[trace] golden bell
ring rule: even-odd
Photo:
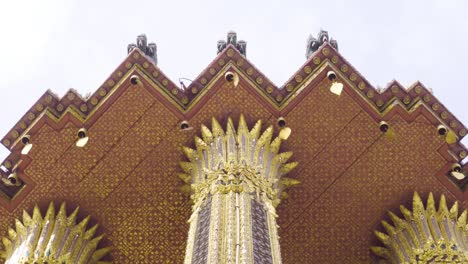
[[[89,139],[87,132],[85,128],[80,128],[82,129],[78,130],[76,143],[75,143],[77,147],[84,147],[87,143]]]
[[[291,128],[287,127],[283,127],[280,131],[279,134],[279,138],[283,140],[287,140],[289,137],[292,131]]]
[[[32,149],[33,145],[34,144],[30,143],[30,137],[29,135],[25,135],[21,140],[21,141],[24,145],[24,146],[21,151],[22,156],[23,155],[27,155],[30,151]]]
[[[226,72],[224,76],[226,81],[229,83],[232,83],[234,87],[238,87],[237,86],[239,82],[239,78],[238,74],[234,72],[229,71],[227,72]]]
[[[331,86],[330,89],[331,92],[339,96],[340,95],[341,95],[344,85],[342,83],[334,81]]]

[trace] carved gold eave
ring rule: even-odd
[[[25,211],[23,211],[22,221],[18,219],[15,220],[15,228],[8,228],[8,236],[2,238],[3,245],[3,249],[0,253],[0,258],[4,260],[6,264],[37,263],[98,263],[103,264],[108,262],[100,261],[110,251],[109,247],[98,249],[98,245],[103,236],[95,236],[98,225],[96,225],[88,229],[86,228],[91,217],[87,217],[77,224],[76,220],[79,208],[77,208],[69,215],[67,215],[65,202],[61,204],[60,209],[56,215],[54,204],[51,202],[45,215],[42,215],[37,205],[34,207],[32,216]]]
[[[399,217],[393,213],[389,212],[393,225],[385,221],[381,221],[386,233],[375,231],[375,234],[384,246],[371,248],[372,252],[382,258],[382,263],[395,264],[440,263],[468,263],[468,239],[467,212],[465,209],[461,215],[458,214],[458,201],[449,209],[446,202],[445,196],[441,195],[438,210],[436,206],[432,193],[429,194],[426,206],[425,207],[418,193],[415,192],[413,198],[413,207],[411,211],[403,206],[399,206],[404,218]]]

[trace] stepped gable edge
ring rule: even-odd
[[[406,89],[396,81],[391,82],[385,89],[381,90],[374,87],[329,44],[325,43],[299,68],[284,85],[277,87],[234,47],[230,44],[183,90],[169,78],[139,49],[132,50],[128,56],[94,93],[85,99],[71,88],[61,99],[48,89],[39,99],[1,140],[2,144],[13,152],[5,161],[12,160],[19,152],[17,145],[23,135],[38,130],[45,121],[57,130],[63,128],[68,121],[80,126],[85,123],[92,124],[128,86],[131,75],[136,74],[140,76],[146,87],[181,119],[190,118],[197,110],[198,103],[209,98],[208,93],[211,87],[220,82],[225,71],[233,70],[239,73],[241,83],[248,83],[247,87],[255,87],[254,92],[275,116],[285,115],[311,90],[314,85],[324,78],[328,70],[334,70],[344,83],[347,94],[355,98],[366,111],[377,120],[388,120],[397,113],[409,122],[422,112],[434,125],[443,124],[457,134],[457,143],[450,145],[449,150],[456,161],[459,161],[467,156],[467,149],[459,142],[467,133],[467,129],[422,83],[417,82]]]

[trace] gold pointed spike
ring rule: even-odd
[[[239,121],[238,130],[239,134],[244,133],[249,133],[248,127],[247,123],[243,114],[241,114],[240,117]]]
[[[299,185],[301,182],[295,179],[284,177],[282,177],[280,181],[281,183],[284,187],[284,188],[288,188],[294,186]]]
[[[9,227],[8,229],[8,233],[9,239],[13,241],[14,240],[15,240],[17,236],[17,232],[13,228]]]
[[[5,250],[6,251],[0,250],[0,260],[4,260],[8,258],[10,254],[10,253]]]
[[[416,192],[414,192],[413,199],[413,216],[417,219],[419,219],[421,215],[425,214],[425,209],[422,201],[418,193]]]
[[[207,149],[208,146],[200,137],[196,136],[194,142],[195,140],[196,149],[199,151],[206,149]]]
[[[456,220],[458,216],[458,201],[455,201],[455,202],[451,208],[450,209],[450,218],[454,220]]]
[[[92,257],[91,262],[92,263],[94,263],[98,261],[108,254],[111,250],[111,248],[110,247],[106,247],[95,251]]]
[[[419,247],[419,242],[417,238],[417,236],[413,229],[409,226],[408,221],[411,221],[407,219],[406,218],[407,217],[411,218],[411,212],[407,209],[403,206],[400,206],[403,208],[399,208],[403,211],[404,211],[408,210],[408,212],[404,212],[404,216],[406,213],[405,219],[403,219],[397,216],[397,215],[390,211],[388,213],[393,222],[397,229],[397,233],[399,233],[403,231],[401,230],[406,230],[406,231],[409,236],[410,237],[406,237],[406,235],[404,240],[408,241],[409,240],[414,244]]]
[[[284,163],[286,162],[292,157],[293,153],[291,152],[285,152],[281,153],[277,155],[278,157],[279,162]]]
[[[59,210],[55,218],[55,225],[50,237],[50,239],[47,244],[45,251],[46,252],[46,256],[50,255],[50,258],[54,257],[55,258],[58,253],[58,248],[66,228],[67,221],[66,204],[64,201],[60,206]]]
[[[201,128],[201,132],[203,140],[204,141],[208,144],[212,142],[213,140],[213,135],[209,128],[204,125],[202,125]]]
[[[231,117],[228,117],[227,127],[226,130],[226,134],[231,135],[236,135],[236,133],[233,121],[232,121]]]
[[[258,139],[260,137],[262,122],[261,120],[258,120],[252,129],[251,128],[250,134],[253,139]]]
[[[278,137],[276,138],[271,142],[270,147],[270,152],[276,154],[279,152],[280,147],[281,143],[281,139]]]
[[[402,205],[400,205],[400,210],[405,218],[406,221],[411,221],[412,217],[412,212],[404,206]]]
[[[75,244],[77,243],[81,243],[81,241],[82,237],[80,237],[85,231],[87,225],[90,219],[90,216],[87,216],[86,218],[82,220],[79,224],[73,227],[71,232],[66,241],[64,244],[62,252],[67,252],[66,255],[67,255],[66,259],[74,259],[74,256],[77,252],[81,246],[81,244]]]
[[[25,235],[27,230],[25,226],[22,224],[20,220],[16,219],[15,220],[15,225],[16,233],[21,236]]]
[[[104,235],[99,235],[101,236],[98,236],[94,238],[90,241],[90,244],[94,244],[96,245],[103,239]]]
[[[32,225],[33,221],[32,217],[25,211],[27,210],[23,210],[23,216],[22,214],[23,222],[24,226],[27,227],[28,227]]]
[[[98,229],[98,225],[97,224],[95,225],[88,230],[86,232],[84,236],[84,239],[89,240],[93,237],[97,230]]]
[[[72,213],[67,219],[67,225],[75,225],[76,221],[76,219],[79,209],[79,207],[76,207],[74,211]]]
[[[187,158],[191,161],[194,161],[197,155],[195,150],[191,148],[183,146],[182,149]]]
[[[34,206],[33,213],[33,217],[32,215],[33,220],[37,223],[42,223],[42,216],[39,208],[37,204]]]
[[[192,168],[192,163],[188,162],[180,162],[179,164],[183,171],[188,174],[191,174],[192,170],[193,166]]]
[[[4,246],[5,249],[7,249],[11,248],[12,244],[11,240],[5,237],[2,237],[2,242]]]
[[[77,228],[84,231],[90,220],[91,216],[88,216],[81,221],[80,222],[76,227]]]
[[[83,251],[79,258],[78,262],[79,264],[84,263],[82,264],[89,263],[90,253],[91,255],[93,251],[94,252],[98,244],[103,237],[103,235],[102,235],[93,239],[87,243],[83,250]]]
[[[64,201],[61,205],[58,213],[56,219],[61,221],[63,223],[65,222],[67,217],[66,212],[66,204]]]
[[[11,256],[13,248],[12,242],[7,238],[6,237],[2,237],[3,249],[0,250],[0,260],[5,260],[9,257]]]
[[[383,233],[378,231],[374,231],[374,233],[376,236],[383,244],[388,245],[390,237],[387,235]]]
[[[216,138],[224,135],[224,131],[222,127],[217,120],[213,117],[212,120],[212,129],[213,137]]]
[[[383,226],[389,235],[395,235],[396,233],[395,228],[386,221],[383,221],[381,222]]]
[[[467,212],[465,209],[460,216],[457,221],[457,227],[459,227],[463,229],[465,228],[467,219]]]
[[[390,251],[388,249],[381,247],[371,247],[371,251],[378,256],[385,258],[388,256],[390,256]]]
[[[399,229],[403,229],[405,226],[405,221],[394,214],[393,212],[389,211],[388,212],[388,213],[394,225]]]
[[[451,130],[449,130],[446,135],[446,138],[445,139],[448,144],[453,144],[457,142],[457,135]]]
[[[435,216],[436,212],[434,196],[433,196],[432,192],[430,192],[428,197],[427,204],[426,213],[427,211],[428,217],[433,216]]]
[[[269,145],[272,137],[273,135],[273,126],[269,126],[263,133],[261,136],[258,141],[259,143],[259,145]]]
[[[178,176],[184,183],[190,184],[191,182],[191,175],[182,173],[179,173]]]
[[[0,246],[0,261],[2,260],[4,261],[11,257],[11,256],[13,253],[14,246],[12,241],[5,237],[2,237],[3,248],[2,250]]]
[[[289,162],[291,163],[287,163],[281,166],[280,171],[282,174],[286,174],[288,173],[296,167],[297,167],[298,163],[299,162]]]
[[[44,218],[44,220],[53,220],[55,217],[55,207],[53,203],[54,202],[51,202],[48,207],[46,214]]]
[[[439,206],[437,214],[440,216],[438,217],[445,217],[449,218],[450,216],[449,210],[447,205],[445,196],[442,194],[439,201]]]

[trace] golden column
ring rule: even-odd
[[[285,163],[292,156],[292,152],[278,153],[282,139],[278,136],[272,141],[274,127],[270,126],[261,134],[261,121],[258,121],[250,131],[242,115],[236,132],[232,120],[228,119],[226,132],[214,117],[211,130],[205,126],[201,127],[202,138],[196,137],[195,141],[196,149],[184,148],[184,151],[190,162],[181,162],[181,166],[185,173],[179,176],[191,187],[191,197],[194,203],[192,214],[189,220],[190,226],[185,260],[185,264],[212,263],[281,263],[279,241],[277,230],[275,207],[279,204],[283,188],[300,183],[282,176],[297,166],[297,162]]]

